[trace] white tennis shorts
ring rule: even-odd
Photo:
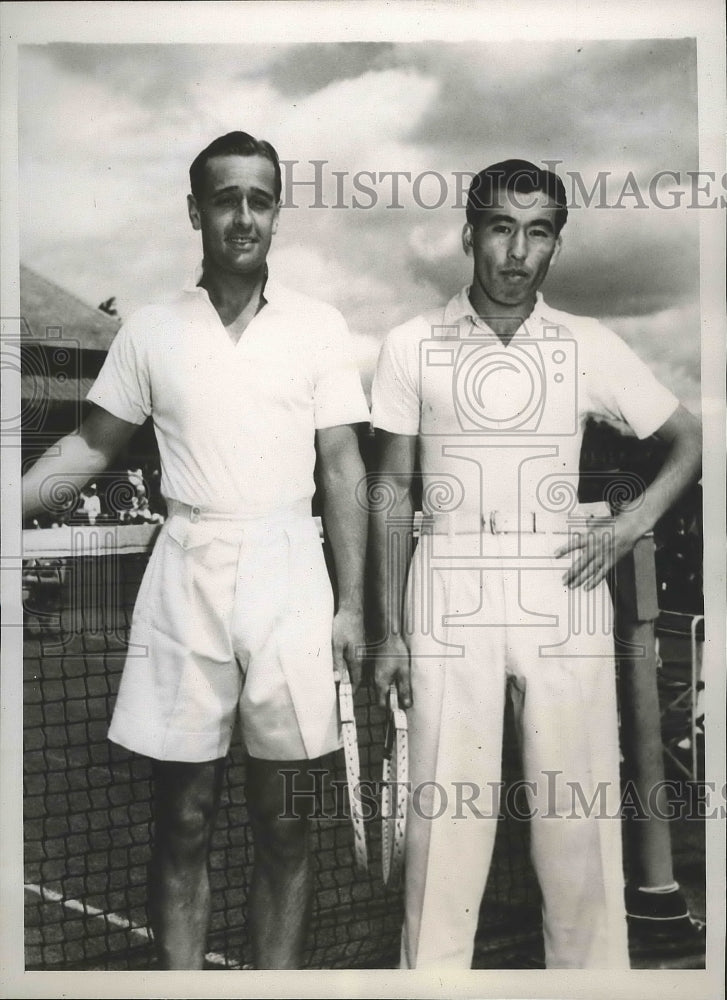
[[[341,746],[331,648],[333,599],[317,526],[307,507],[270,518],[229,521],[171,501],[170,516],[162,528],[141,584],[134,612],[127,656],[109,732],[111,741],[156,760],[205,761],[226,756],[238,714],[247,753],[260,759],[288,761],[316,758]]]

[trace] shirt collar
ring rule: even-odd
[[[202,262],[199,262],[188,276],[187,280],[183,286],[183,292],[203,297],[209,301],[209,296],[207,290],[199,285],[203,272]],[[284,297],[284,289],[274,279],[270,279],[269,272],[266,265],[266,273],[262,291],[262,295],[266,303],[277,303]]]
[[[188,275],[183,287],[183,291],[186,293],[197,294],[204,293],[206,296],[206,290],[199,287],[198,283],[202,276],[202,264],[200,261]]]
[[[469,296],[471,286],[467,285],[458,292],[446,305],[444,315],[444,325],[457,325],[461,320],[465,320],[479,327],[490,329],[485,322],[476,315]],[[545,320],[545,314],[549,311],[540,291],[538,291],[533,309],[530,315],[516,332],[516,337],[529,336],[528,328],[538,328]]]

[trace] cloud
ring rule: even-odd
[[[464,209],[455,207],[454,171],[470,171],[508,155],[562,160],[559,172],[578,171],[589,191],[601,171],[608,171],[610,202],[631,170],[645,191],[655,169],[695,170],[697,150],[695,47],[690,39],[627,42],[543,43],[240,45],[47,45],[22,48],[19,103],[22,254],[27,263],[93,304],[115,294],[123,314],[179,286],[199,256],[198,236],[189,229],[185,204],[188,165],[202,146],[219,133],[240,127],[273,141],[284,160],[296,160],[295,179],[311,179],[313,159],[325,160],[325,209],[310,209],[311,187],[294,188],[299,209],[285,208],[270,263],[282,279],[339,307],[363,345],[362,364],[369,365],[373,346],[394,325],[452,295],[472,274],[459,245]],[[612,318],[689,392],[694,388],[700,336],[694,318],[699,298],[698,212],[636,209],[626,198],[624,210],[579,207],[570,213],[562,257],[545,286],[547,300],[568,311]],[[427,171],[438,171],[449,186],[446,203],[432,211],[415,202],[411,182],[401,179],[403,209],[390,209],[392,181],[378,177],[383,171],[407,171],[413,180]],[[377,199],[372,208],[353,208],[354,178],[359,171],[373,171]],[[679,329],[685,357],[664,351],[664,339]],[[437,193],[432,176],[420,190],[423,199]],[[334,209],[339,183],[347,207]]]
[[[390,43],[330,43],[326,44],[302,44],[287,47],[270,66],[270,82],[284,97],[302,97],[322,89],[338,80],[356,78],[369,72],[387,68],[392,65],[395,46]]]
[[[697,145],[696,114],[696,49],[693,39],[625,42],[513,42],[432,46],[400,46],[397,51],[402,61],[443,81],[438,100],[414,129],[409,141],[449,148],[454,158],[480,150],[465,166],[477,168],[511,155],[540,160],[543,156],[556,156],[578,170],[595,161],[605,168],[644,161],[649,164],[696,167]]]
[[[74,77],[83,84],[93,80],[106,88],[110,94],[122,94],[155,117],[161,110],[165,117],[171,114],[179,125],[189,120],[190,105],[201,83],[212,75],[223,87],[230,81],[265,79],[284,53],[286,46],[211,44],[186,45],[126,44],[91,45],[70,43],[57,43],[50,46],[35,47],[37,51],[42,52],[62,76]]]
[[[637,317],[604,317],[604,323],[620,335],[650,366],[658,378],[694,412],[699,413],[700,400],[700,311],[695,304]]]
[[[699,213],[686,208],[671,213],[652,206],[631,213],[612,208],[573,210],[563,233],[563,253],[547,279],[548,294],[554,304],[573,312],[592,315],[639,316],[685,305],[699,294]]]

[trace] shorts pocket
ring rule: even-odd
[[[289,551],[288,580],[288,608],[305,610],[311,593],[321,593],[332,594],[332,583],[327,567],[321,539],[315,523],[312,519],[286,528],[285,533],[288,541]]]
[[[167,534],[172,539],[184,550],[194,549],[208,544],[217,537],[218,531],[215,525],[207,522],[191,522],[183,518],[173,516],[167,523]]]

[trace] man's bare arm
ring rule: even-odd
[[[322,492],[324,525],[331,545],[337,580],[338,602],[332,635],[334,665],[340,676],[346,664],[355,690],[360,685],[364,643],[363,608],[364,569],[367,535],[367,511],[357,498],[357,488],[364,479],[365,471],[354,426],[341,425],[316,431],[316,443],[319,468],[319,486]]]
[[[401,706],[408,708],[412,703],[409,650],[403,633],[403,606],[406,582],[413,545],[414,509],[411,490],[415,465],[417,437],[377,431],[376,483],[371,486],[370,541],[370,562],[373,580],[373,599],[377,635],[375,679],[380,703],[384,707],[391,683],[396,682]],[[391,538],[395,530],[396,539]]]
[[[702,436],[700,421],[680,405],[656,433],[669,447],[662,467],[654,480],[639,498],[625,508],[615,519],[611,544],[591,546],[582,538],[573,540],[555,552],[558,557],[580,548],[581,552],[563,578],[569,587],[583,586],[587,591],[603,580],[611,568],[631,550],[640,537],[652,529],[657,521],[701,474]]]
[[[65,436],[42,456],[23,477],[22,484],[23,517],[29,517],[48,510],[48,493],[51,483],[60,481],[71,484],[79,491],[91,477],[103,471],[138,429],[137,425],[116,417],[103,408],[94,405],[76,433]]]

